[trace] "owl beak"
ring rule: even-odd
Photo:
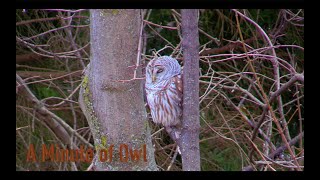
[[[152,82],[155,82],[156,81],[156,77],[153,73],[152,78]]]

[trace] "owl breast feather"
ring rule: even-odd
[[[151,111],[151,115],[154,123],[158,124],[162,124],[164,126],[175,126],[179,124],[180,124],[181,114],[182,116],[181,101],[181,97],[177,93],[177,89],[175,86],[174,82],[170,81],[168,82],[167,82],[165,86],[152,88],[146,88],[148,105],[149,105]]]

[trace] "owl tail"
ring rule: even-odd
[[[177,145],[177,150],[179,153],[180,155],[181,153],[179,146],[179,142],[181,141],[179,141],[181,134],[181,127],[179,126],[166,126],[165,128],[167,132],[171,138],[171,139],[175,141],[175,142],[178,146]]]

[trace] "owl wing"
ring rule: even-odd
[[[183,87],[182,76],[180,75],[176,75],[178,76],[174,76],[173,79],[174,84],[175,84],[178,96],[181,100],[181,102],[180,106],[182,106],[183,94]]]
[[[173,77],[173,81],[176,87],[179,92],[179,94],[183,94],[183,86],[182,79],[181,75],[178,75]]]

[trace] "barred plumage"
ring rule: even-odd
[[[146,68],[146,82],[145,86],[147,95],[147,101],[151,111],[151,115],[154,123],[161,124],[166,127],[175,126],[180,125],[181,121],[182,111],[182,87],[181,72],[181,68],[177,60],[168,56],[164,56],[153,59],[149,62]]]

